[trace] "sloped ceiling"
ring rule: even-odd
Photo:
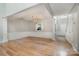
[[[49,19],[51,16],[47,9],[46,10],[45,5],[39,4],[41,5],[38,5],[29,9],[27,9],[21,12],[9,17],[9,18],[14,19],[20,19],[29,20],[33,20],[34,16],[35,17],[43,19]]]
[[[4,3],[0,3],[0,17],[6,16],[5,15],[6,11],[5,7],[6,9],[6,4]]]
[[[8,16],[18,12],[24,9],[26,9],[38,4],[39,3],[5,3],[6,5],[6,16]]]
[[[52,10],[53,14],[53,15],[52,15],[49,13],[50,11],[49,9],[48,11],[44,4],[40,4],[36,6],[29,9],[27,9],[21,12],[14,15],[8,18],[18,19],[31,20],[33,19],[32,16],[42,17],[40,18],[44,19],[48,19],[52,16],[54,15],[55,17],[57,15],[61,15],[66,14],[71,10],[74,4],[72,3],[50,3],[49,5],[51,10]],[[30,5],[30,4],[29,3],[29,5]],[[18,10],[17,9],[17,11],[18,11]]]
[[[32,6],[38,5],[39,3],[2,3],[2,4],[0,4],[0,6],[2,6],[0,11],[2,13],[1,15],[4,14],[3,16],[8,16],[13,14],[19,12],[19,11],[32,7]],[[73,7],[74,3],[49,3],[49,5],[53,13],[53,15],[62,15],[62,14],[65,14],[68,13],[71,9]],[[2,13],[2,11],[5,11]],[[3,8],[4,8],[4,9]],[[3,10],[2,10],[3,9]],[[5,12],[5,13],[4,12]]]
[[[56,15],[61,15],[66,14],[70,11],[74,4],[75,3],[52,3],[50,4],[49,4],[51,9],[52,9],[53,14]]]

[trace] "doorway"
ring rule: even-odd
[[[55,21],[55,35],[56,39],[64,41],[66,40],[64,40],[65,38],[67,25],[67,16],[63,15],[59,16],[56,16],[54,17]]]

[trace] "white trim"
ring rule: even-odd
[[[3,41],[0,41],[0,45],[2,42]]]
[[[77,50],[69,40],[66,36],[66,41],[67,39],[68,43],[70,43],[72,47],[75,52],[79,52]]]
[[[76,48],[72,45],[73,50],[76,52],[78,52]]]
[[[12,32],[14,33],[9,33],[9,37],[8,35],[9,40],[15,39],[19,39],[23,37],[33,36],[34,37],[38,37],[49,38],[53,38],[53,35],[52,32]],[[54,40],[55,39],[53,39],[53,40]]]
[[[7,18],[2,18],[3,22],[3,38],[2,43],[3,43],[8,41],[7,34]]]

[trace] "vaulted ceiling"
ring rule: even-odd
[[[72,3],[52,3],[48,4],[49,6],[48,5],[49,9],[49,11],[45,5],[47,4],[40,4],[35,6],[28,9],[27,8],[24,10],[20,12],[9,17],[9,18],[18,19],[31,20],[34,18],[32,17],[38,17],[39,18],[40,17],[42,19],[48,19],[52,16],[60,15],[67,14],[72,8],[74,4]],[[50,14],[52,11],[53,14],[52,15]],[[50,13],[50,11],[51,11],[51,12]]]
[[[6,9],[5,7],[6,12],[6,16],[8,16],[18,12],[24,9],[25,9],[29,8],[38,4],[39,3],[5,3],[6,5]]]
[[[72,3],[51,3],[53,4],[49,4],[51,9],[52,9],[53,14],[56,15],[60,15],[67,14],[72,8],[74,4]]]
[[[45,19],[49,19],[51,16],[49,12],[46,8],[45,5],[41,4],[40,5],[36,5],[36,6],[29,8],[31,9],[26,9],[21,12],[20,12],[9,17],[9,19],[18,19],[29,20],[33,20],[35,18]]]

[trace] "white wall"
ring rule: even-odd
[[[4,3],[0,3],[0,44],[3,40],[3,22],[2,18],[5,14],[6,13],[5,9],[6,7]]]
[[[0,29],[0,36],[1,36],[1,38],[0,41],[2,42],[2,41],[4,42],[8,40],[8,38],[7,38],[7,34],[9,35],[9,34],[14,35],[15,32],[10,32],[10,33],[7,32],[7,19],[5,18],[2,19],[2,17],[8,16],[13,14],[24,9],[28,8],[38,4],[36,3],[33,4],[33,3],[32,4],[29,3],[29,4],[24,4],[24,3],[21,3],[21,4],[16,4],[15,2],[14,4],[11,3],[11,4],[7,3],[6,4],[0,4],[0,7],[1,9],[0,9],[0,20],[1,22],[0,22],[0,27],[1,29]],[[43,32],[32,32],[31,34],[34,34],[34,36],[47,37],[51,38],[53,36],[53,33],[52,33],[52,19],[49,13],[47,10],[45,10],[46,8],[44,7],[44,9],[42,9],[42,12],[41,12],[42,14],[45,14],[43,12],[45,12],[46,13],[46,15],[44,15],[45,16],[45,20],[43,21],[44,24],[43,24],[45,28]],[[15,34],[15,37],[13,36],[13,37],[17,39],[17,37],[24,37],[24,35],[22,36],[22,34],[24,34],[24,32],[23,33],[20,32],[20,33],[17,32],[16,33],[18,33],[18,34]],[[18,35],[19,33],[21,36]],[[3,36],[5,37],[2,39]],[[41,10],[39,9],[39,7],[37,9]],[[29,35],[28,33],[25,33]],[[40,34],[38,35],[38,33]],[[40,7],[41,8],[41,7]],[[40,13],[40,12],[39,12]],[[47,16],[48,16],[48,17]],[[47,18],[46,17],[47,17]],[[45,23],[44,22],[45,22]],[[14,23],[15,24],[15,23]],[[19,25],[20,26],[20,25]],[[23,28],[23,27],[22,27]],[[3,29],[4,28],[4,29]],[[13,30],[14,31],[14,30]],[[12,33],[13,33],[13,34]],[[35,34],[34,33],[35,33]],[[27,36],[27,35],[26,35]],[[16,37],[17,36],[17,37]],[[11,39],[12,39],[12,38]]]
[[[53,34],[52,30],[51,32],[52,28],[52,26],[50,26],[51,27],[51,28],[49,28],[49,31],[48,28],[49,26],[47,26],[47,25],[44,26],[45,29],[43,30],[45,31],[41,31],[40,33],[40,31],[36,32],[38,31],[35,31],[34,27],[35,29],[35,25],[34,25],[32,21],[32,23],[25,20],[26,21],[21,20],[22,24],[20,24],[20,20],[18,20],[18,23],[15,19],[14,21],[8,21],[8,38],[9,40],[20,39],[21,38],[30,36],[37,37],[49,38],[53,38]],[[51,22],[50,20],[49,23],[48,22],[48,21],[46,23],[44,20],[43,25],[44,23],[47,24],[48,23],[48,24],[49,25],[50,21]],[[53,25],[53,21],[52,24],[51,25]],[[23,26],[21,25],[24,24]],[[46,29],[47,29],[48,30],[44,30]]]
[[[78,35],[77,44],[78,44],[77,49],[79,52],[79,4],[78,7],[78,26],[77,24],[78,31],[77,29],[78,33],[77,31]]]
[[[50,32],[15,32],[11,33],[8,33],[9,39],[10,40],[21,39],[21,38],[30,36],[34,37],[38,37],[49,38],[53,38],[53,37],[52,33]],[[53,40],[54,40],[55,39],[53,39]]]
[[[78,45],[77,42],[79,38],[77,37],[79,36],[78,33],[79,29],[78,31],[78,24],[79,26],[78,19],[79,21],[78,16],[78,6],[76,5],[71,11],[69,15],[68,16],[68,25],[66,35],[67,40],[70,42],[74,49],[75,50],[77,50]]]
[[[20,13],[20,15],[18,14],[18,16],[16,15],[14,16],[14,18],[11,18],[12,16],[10,16],[10,18],[8,17],[7,21],[8,20],[8,38],[9,40],[12,40],[12,39],[19,39],[23,37],[27,37],[27,36],[34,36],[35,37],[53,38],[53,19],[51,17],[50,13],[48,12],[48,10],[45,8],[45,6],[40,5],[35,7],[28,10],[24,11],[24,13],[22,13],[22,14]],[[36,24],[36,22],[33,21],[33,19],[31,18],[31,20],[29,20],[29,18],[28,18],[30,16],[30,17],[32,17],[32,16],[37,16],[38,18],[41,15],[43,19],[38,19],[41,20],[41,22],[43,26],[43,30],[41,32],[38,31],[37,33],[35,29],[35,24]],[[20,19],[15,17],[16,17],[22,16],[22,18]],[[31,22],[34,23],[34,25],[32,23],[30,27],[30,23],[28,21],[30,21]],[[26,18],[26,15],[27,15],[27,18]],[[32,13],[31,15],[30,13]],[[24,16],[22,16],[23,14]],[[41,10],[40,10],[41,7]],[[38,23],[38,20],[37,23]],[[31,12],[32,11],[32,12]],[[30,14],[30,15],[29,14]],[[29,16],[28,15],[29,15]],[[28,30],[29,29],[29,30]]]
[[[11,16],[9,16],[10,21],[12,19],[16,22],[18,22],[17,19],[20,21],[21,19],[24,20],[32,21],[32,22],[36,23],[40,22],[44,24],[41,24],[44,26],[43,31],[47,32],[48,30],[49,32],[52,31],[52,25],[53,27],[52,22],[52,18],[50,14],[47,9],[46,9],[44,5],[40,4],[40,5],[34,7],[27,10],[25,10],[15,15]],[[40,20],[35,22],[36,21],[34,21],[34,17],[36,17]],[[40,9],[41,9],[41,10],[40,11]]]
[[[0,44],[2,42],[3,38],[3,29],[2,18],[0,16]]]
[[[8,40],[7,35],[7,19],[3,17],[11,15],[24,9],[31,7],[35,5],[37,5],[37,3],[28,3],[30,4],[22,3],[18,3],[20,4],[14,3],[0,3],[0,43],[4,42]]]
[[[34,28],[34,23],[31,21],[26,20],[22,19],[12,19],[14,20],[10,19],[7,19],[8,23],[8,28],[7,26],[8,32],[29,32],[33,31],[35,27]]]

